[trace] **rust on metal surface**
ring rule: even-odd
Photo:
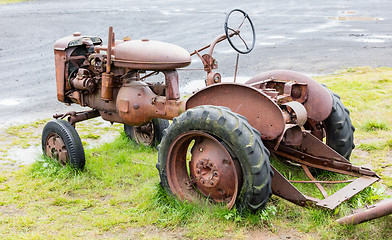
[[[211,55],[216,44],[226,39],[227,38],[225,34],[221,34],[223,35],[220,35],[213,40],[212,43],[205,46],[197,50],[194,51],[189,55],[192,56],[204,50],[210,48],[209,53]],[[237,33],[231,33],[230,36],[233,36]]]
[[[88,90],[92,94],[96,87],[96,82],[91,78],[88,70],[80,68],[78,71],[77,76],[70,81],[71,84],[74,88],[82,90]]]
[[[307,114],[306,110],[302,104],[296,101],[292,101],[282,104],[282,105],[287,113],[288,113],[290,117],[290,121],[287,121],[286,119],[286,123],[292,123],[296,124],[301,127],[302,125],[303,127],[307,120]]]
[[[109,74],[110,74],[111,70],[112,58],[113,49],[112,51],[114,35],[113,31],[113,27],[111,25],[109,28],[108,38],[107,55],[106,73]]]
[[[54,50],[55,58],[56,78],[57,93],[57,97],[58,101],[63,102],[65,102],[65,68],[66,56],[66,52],[58,50]]]
[[[117,112],[113,111],[101,110],[99,110],[100,115],[102,118],[103,119],[112,123],[114,122],[119,123],[123,123],[127,124],[120,116]]]
[[[276,142],[276,143],[274,147],[275,152],[279,147],[281,143],[284,143],[285,145],[297,147],[301,145],[302,141],[302,136],[303,136],[301,127],[295,124],[285,124],[285,128],[283,134],[281,134],[281,135]]]
[[[271,78],[258,81],[248,84],[251,86],[261,90],[266,93],[279,105],[290,102],[294,101],[298,102],[302,104],[306,102],[307,98],[307,83],[299,83],[295,81],[291,81],[279,80],[271,77]]]
[[[343,225],[353,225],[368,221],[374,219],[382,217],[387,215],[392,214],[392,199],[387,199],[375,204],[359,210],[356,210],[355,213],[336,220],[337,223]]]
[[[170,100],[165,97],[159,96],[156,95],[147,84],[136,81],[133,81],[121,87],[118,93],[116,100],[117,111],[124,123],[133,126],[139,126],[150,121],[154,118],[172,119],[172,118],[176,117],[185,111],[185,102],[180,100]]]
[[[310,154],[317,157],[321,157],[326,158],[333,159],[340,162],[345,163],[350,163],[348,160],[339,154],[327,145],[323,143],[323,142],[313,135],[307,132],[303,132],[303,137],[300,149],[301,149],[302,152]]]
[[[330,181],[326,181],[322,180],[324,181],[317,180],[313,181],[301,180],[289,180],[290,183],[319,183],[332,184],[345,183],[349,183],[355,181],[352,179],[348,179],[350,180],[344,180]]]
[[[184,49],[173,44],[145,39],[143,40],[131,40],[117,45],[114,49],[114,57],[113,61],[115,66],[120,67],[124,67],[133,69],[150,70],[166,70],[185,67],[189,65],[191,62],[190,54]]]
[[[152,120],[140,126],[132,128],[134,136],[137,143],[143,145],[147,146],[151,146],[153,144],[154,140],[154,135],[155,133]]]
[[[274,194],[283,198],[298,205],[302,206],[315,204],[316,203],[318,199],[313,198],[305,195],[303,194],[294,186],[277,170],[271,165],[271,167],[274,173],[272,180],[271,187],[273,194]]]
[[[272,146],[271,148],[271,143],[266,142],[265,145],[270,145],[269,150],[274,153],[287,158],[294,161],[307,166],[321,169],[333,172],[359,177],[363,175],[380,178],[374,172],[367,168],[355,166],[350,163],[346,163],[335,160],[337,159],[332,159],[320,157],[316,157],[312,155],[308,154],[287,146],[281,145],[276,151]]]
[[[69,160],[68,153],[68,151],[63,140],[62,139],[57,133],[53,132],[47,136],[47,138],[45,142],[45,151],[46,155],[58,160],[59,164],[66,165]]]
[[[261,133],[262,139],[275,139],[283,133],[285,126],[281,109],[266,95],[258,90],[247,85],[236,83],[222,83],[209,86],[191,96],[186,103],[186,110],[201,105],[209,105],[224,106],[229,108],[234,112],[238,113],[247,118],[248,122]]]
[[[217,69],[218,67],[218,63],[211,55],[207,54],[204,54],[202,57],[198,52],[197,54],[202,61],[204,66],[204,71],[207,71],[205,72],[210,73],[213,69]]]
[[[376,177],[362,176],[357,179],[351,183],[347,185],[328,197],[316,203],[317,206],[324,207],[329,209],[333,209],[345,201],[349,199],[361,191],[374,183],[380,179],[380,178]]]
[[[83,97],[82,98],[82,106],[88,106],[95,109],[100,110],[115,112],[117,111],[116,105],[116,101],[103,101],[101,98],[101,90],[102,89],[98,88],[97,89],[93,94],[83,94],[82,92]],[[113,89],[113,99],[117,99],[119,88],[115,87]]]
[[[112,101],[113,99],[113,77],[111,73],[104,73],[102,74],[101,91],[101,99],[104,101]]]
[[[65,117],[69,117],[67,119],[71,124],[71,125],[75,126],[76,123],[79,122],[90,119],[100,116],[99,111],[97,110],[92,110],[88,111],[85,111],[81,112],[71,111],[64,114],[57,114],[53,115],[53,118],[60,119],[64,119]]]
[[[208,86],[213,84],[220,83],[221,83],[221,75],[218,73],[213,72],[209,72],[207,75],[206,85]]]
[[[109,27],[108,42],[107,54],[106,67],[106,72],[102,74],[101,87],[101,99],[105,101],[109,101],[113,100],[113,76],[111,72],[112,56],[112,52],[113,32],[113,27]]]
[[[314,120],[319,121],[324,121],[329,115],[331,111],[332,107],[332,98],[327,90],[317,82],[310,78],[302,74],[293,71],[283,70],[275,70],[259,74],[247,81],[246,84],[251,84],[265,80],[272,79],[288,81],[294,81],[299,83],[303,83],[307,84],[307,100],[304,104],[308,114],[308,117]]]
[[[322,184],[315,181],[317,181],[311,173],[309,169],[306,165],[301,165],[303,169],[304,170],[306,175],[313,181],[314,181],[314,183],[318,189],[319,189],[322,194],[324,198],[328,197],[328,195],[326,191],[322,185],[320,185]]]
[[[230,155],[226,149],[217,139],[206,133],[198,131],[188,131],[178,136],[172,143],[168,152],[166,169],[168,181],[171,189],[181,200],[197,201],[200,197],[199,192],[203,195],[210,198],[216,202],[224,202],[229,209],[233,207],[236,199],[237,193],[241,185],[242,173],[238,163]],[[191,155],[191,159],[188,166],[187,159],[187,152],[192,143],[194,143],[190,151]]]
[[[169,100],[176,100],[180,98],[179,85],[178,78],[178,74],[176,70],[166,70],[163,72],[165,76],[165,82],[167,98]]]
[[[74,115],[69,116],[68,120],[74,127],[75,123],[83,121],[90,119],[95,118],[100,116],[99,111],[95,110],[90,110],[92,111],[79,112]]]

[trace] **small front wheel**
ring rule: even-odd
[[[140,126],[132,126],[125,124],[124,125],[124,131],[128,137],[129,139],[134,140],[137,144],[147,146],[156,146],[160,143],[163,136],[163,132],[169,125],[169,121],[165,119],[154,119]]]
[[[231,112],[229,108],[214,106],[200,106],[188,110],[173,120],[159,146],[158,162],[157,167],[160,173],[161,185],[170,193],[174,194],[180,199],[194,202],[204,197],[216,202],[225,204],[229,209],[235,206],[240,210],[248,208],[255,210],[264,207],[271,194],[271,183],[272,173],[269,161],[269,152],[263,144],[260,138],[260,134],[239,114]]]
[[[65,165],[69,163],[73,168],[81,170],[85,164],[85,158],[83,146],[81,142],[80,138],[75,129],[70,123],[64,120],[54,120],[47,123],[44,128],[42,134],[42,147],[44,155],[57,160],[60,164]]]

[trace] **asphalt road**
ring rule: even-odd
[[[317,0],[309,1],[265,1],[244,0],[240,1],[217,1],[203,0],[195,1],[177,0],[138,1],[74,0],[61,1],[51,0],[38,0],[0,6],[0,127],[16,121],[20,122],[40,118],[47,118],[57,112],[65,112],[76,108],[67,107],[57,101],[56,96],[53,43],[58,39],[78,31],[84,34],[101,36],[106,43],[108,27],[112,24],[117,37],[130,36],[134,39],[146,38],[168,42],[182,46],[190,52],[207,44],[216,36],[223,33],[223,25],[226,13],[235,8],[240,8],[248,12],[255,26],[257,35],[256,47],[250,54],[241,56],[238,75],[245,79],[261,72],[274,69],[289,69],[312,75],[330,74],[343,67],[362,66],[391,66],[390,59],[392,52],[392,21],[391,16],[392,6],[388,0],[370,1],[365,0],[351,1],[334,0],[326,1]],[[217,47],[214,55],[219,63],[219,71],[226,79],[234,75],[235,53],[226,41]],[[190,83],[197,80],[201,82],[205,76],[204,72],[192,71],[188,72],[180,71],[180,86],[188,88]]]

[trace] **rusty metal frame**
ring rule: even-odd
[[[272,180],[272,187],[273,193],[296,204],[303,206],[307,203],[314,206],[330,209],[332,210],[345,201],[349,199],[367,187],[371,185],[380,179],[374,172],[369,169],[355,166],[338,154],[311,134],[304,131],[303,134],[304,136],[301,144],[298,148],[302,151],[289,146],[281,145],[276,149],[273,142],[266,142],[266,145],[270,150],[273,153],[289,159],[301,165],[310,181],[290,181],[283,177],[283,175],[273,168],[275,174]],[[308,167],[322,169],[359,178],[354,180],[336,181],[318,181],[309,171]],[[319,199],[307,196],[294,187],[291,183],[311,183],[315,184],[322,194],[325,199]],[[328,195],[321,183],[335,184],[340,183],[350,183],[328,197]]]

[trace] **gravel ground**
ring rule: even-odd
[[[371,2],[363,0],[355,1],[305,1],[301,0],[295,1],[214,1],[200,0],[197,5],[192,1],[134,1],[121,0],[114,2],[99,0],[75,1],[38,0],[12,4],[0,5],[0,31],[0,85],[0,127],[15,122],[24,122],[34,119],[47,118],[57,112],[64,112],[78,107],[69,108],[58,102],[56,97],[53,44],[56,40],[77,31],[90,35],[102,36],[106,43],[108,26],[112,25],[118,38],[129,35],[134,39],[146,38],[174,43],[190,51],[209,43],[214,37],[222,33],[225,14],[234,8],[240,8],[249,13],[255,25],[257,36],[256,46],[253,52],[240,58],[239,75],[244,79],[264,71],[274,69],[290,69],[313,75],[319,75],[331,73],[342,67],[359,66],[364,65],[376,67],[390,65],[389,58],[392,54],[392,27],[390,15],[392,5],[386,0]],[[216,48],[215,56],[219,63],[219,70],[225,78],[231,79],[234,71],[235,53],[225,41]],[[199,86],[206,74],[198,71],[181,72],[180,88],[191,89],[195,80]]]

